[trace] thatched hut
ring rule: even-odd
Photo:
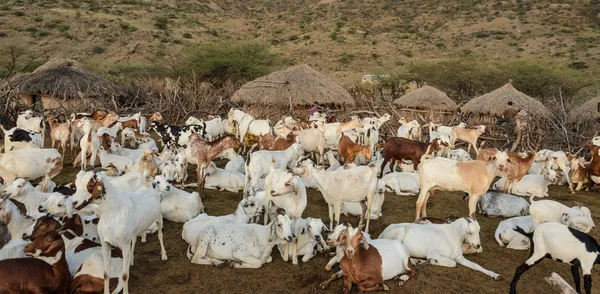
[[[109,105],[117,107],[116,100],[125,94],[121,88],[114,83],[103,78],[96,74],[85,69],[76,61],[65,59],[53,59],[36,69],[34,72],[17,76],[10,81],[10,93],[12,97],[16,97],[18,102],[28,107],[40,105],[45,110],[61,108],[72,109],[82,109]]]
[[[600,123],[600,96],[591,99],[579,106],[571,110],[568,115],[568,122],[575,124],[580,125],[591,123]]]
[[[424,120],[428,119],[434,121],[441,122],[439,121],[445,122],[451,119],[458,108],[458,105],[443,92],[433,87],[426,85],[408,93],[392,102],[399,108],[399,114],[408,119],[420,118]]]
[[[513,107],[517,110],[522,109],[526,110],[529,116],[539,118],[546,118],[550,116],[551,112],[539,101],[519,91],[513,87],[511,81],[503,86],[491,92],[472,99],[467,103],[461,107],[462,115],[468,117],[468,122],[477,123],[490,123],[495,122],[498,118],[502,116],[503,111],[507,108],[508,102],[513,102]]]
[[[349,93],[342,87],[332,81],[322,74],[304,64],[288,68],[282,71],[275,72],[247,83],[232,95],[232,101],[243,104],[243,109],[253,115],[259,117],[265,117],[273,115],[280,115],[286,113],[290,113],[300,116],[306,116],[307,109],[311,107],[314,101],[318,101],[321,106],[326,106],[332,108],[339,108],[344,104],[349,107],[354,106],[355,102]]]

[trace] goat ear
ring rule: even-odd
[[[561,219],[561,220],[563,224],[567,224],[569,220],[569,215],[567,213],[563,213]]]
[[[302,232],[301,230],[300,234],[305,234],[305,230],[307,229],[303,228],[302,227]]]
[[[364,249],[367,250],[369,249],[369,244],[365,236],[363,235],[361,238],[361,242],[363,246]]]
[[[278,224],[278,220],[277,218],[271,223],[270,234],[268,240],[268,242],[272,242],[276,234],[276,228]]]
[[[72,218],[73,216],[73,205],[71,200],[69,199],[68,198],[65,202],[66,209],[66,213],[68,218]]]

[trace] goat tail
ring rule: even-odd
[[[532,245],[533,243],[533,232],[525,232],[522,228],[517,225],[513,229],[513,230],[522,235],[528,238],[531,242]]]

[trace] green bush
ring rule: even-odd
[[[192,35],[189,33],[185,33],[181,36],[183,36],[183,38],[190,39],[192,39]]]
[[[489,32],[485,31],[480,31],[472,33],[472,36],[476,38],[486,38],[490,36],[491,34]]]
[[[100,46],[94,46],[92,49],[92,53],[95,54],[100,54],[104,52],[105,50],[106,49]]]
[[[21,11],[16,11],[13,13],[15,16],[19,16],[20,17],[25,15],[25,13]]]
[[[251,80],[264,75],[270,72],[270,68],[279,65],[282,61],[280,57],[270,52],[266,44],[252,42],[234,41],[226,41],[200,45],[187,49],[177,66],[179,71],[184,75],[200,77],[203,80],[216,84],[222,84],[228,81],[237,82],[243,82]]]
[[[40,17],[34,17],[33,20],[35,22],[41,22],[43,19]]]
[[[59,24],[57,28],[60,32],[64,33],[68,31],[70,28],[70,26],[66,24]]]
[[[103,29],[107,27],[106,26],[104,23],[100,23],[98,26],[98,27]]]
[[[168,27],[169,19],[165,17],[157,17],[155,21],[155,22],[154,26],[159,29],[162,30],[166,30]]]
[[[568,65],[569,68],[580,69],[585,69],[589,67],[585,62],[581,61],[574,61]]]

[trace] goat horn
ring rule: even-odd
[[[108,170],[102,167],[97,167],[99,168],[95,168],[93,169],[94,173],[103,171],[107,171]]]

